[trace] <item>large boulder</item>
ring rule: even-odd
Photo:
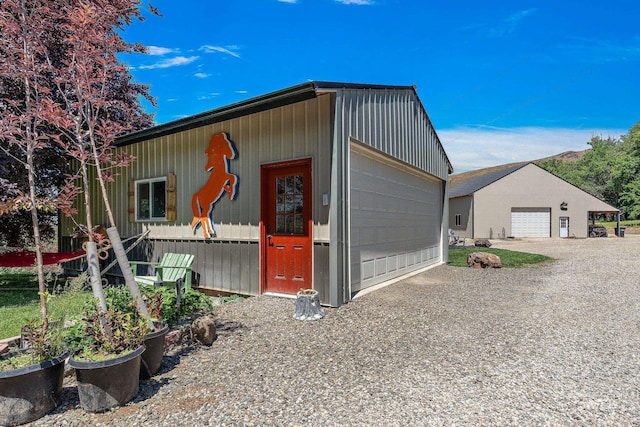
[[[209,346],[213,343],[217,336],[215,324],[215,319],[212,313],[198,318],[193,321],[192,326],[192,331],[193,335],[197,341],[204,345]]]
[[[494,268],[501,268],[501,262],[500,257],[494,254],[483,252],[473,252],[468,255],[467,262],[468,266],[474,268],[485,268],[489,267]]]

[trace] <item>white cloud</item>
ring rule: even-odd
[[[148,65],[143,65],[138,68],[143,69],[155,69],[168,68],[176,66],[180,66],[189,64],[193,62],[199,58],[198,56],[187,57],[177,56],[179,57],[171,58],[167,59],[154,64]]]
[[[515,30],[525,18],[537,11],[537,8],[531,8],[514,13],[505,19],[501,24],[501,25],[493,29],[489,32],[489,36],[498,37],[513,33]]]
[[[147,47],[148,51],[149,56],[150,55],[159,56],[175,52],[175,50],[170,48],[155,46],[149,46]]]
[[[249,92],[246,90],[236,90],[235,93],[240,94],[246,94]]]
[[[198,100],[206,100],[214,98],[220,95],[220,93],[215,92],[207,95],[203,95],[198,98]]]
[[[371,0],[335,0],[336,2],[341,3],[347,5],[353,4],[356,5],[373,5],[375,1]]]
[[[636,36],[631,40],[627,42],[617,42],[592,38],[576,37],[570,36],[567,42],[560,43],[559,48],[585,62],[593,63],[598,62],[622,62],[636,60],[640,59],[640,36]]]
[[[230,50],[231,49],[237,49],[237,46],[228,46],[227,48],[218,46],[206,45],[203,46],[198,49],[207,53],[224,53],[237,58],[240,58],[240,55]]]
[[[285,3],[296,4],[297,2],[297,0],[277,0],[280,2]]]
[[[204,73],[200,72],[196,73],[195,72],[194,76],[200,78],[207,78],[211,76],[211,74]]]
[[[569,151],[580,151],[590,148],[588,143],[594,135],[605,138],[610,137],[617,138],[626,133],[625,129],[578,129],[556,128],[523,127],[510,129],[498,128],[490,128],[476,129],[470,128],[438,129],[438,134],[456,173],[516,162],[531,161]]]

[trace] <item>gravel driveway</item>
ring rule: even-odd
[[[441,266],[362,297],[338,309],[326,309],[326,317],[318,321],[293,321],[294,300],[258,297],[217,309],[219,339],[209,348],[198,348],[165,358],[160,375],[141,383],[140,394],[132,404],[104,414],[87,414],[78,408],[77,394],[71,380],[66,380],[63,405],[35,425],[199,426],[248,425],[324,426],[523,425],[640,425],[640,237],[573,240],[494,241],[494,247],[546,254],[558,259],[553,263],[525,269],[478,270]]]

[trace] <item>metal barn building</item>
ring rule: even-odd
[[[447,183],[452,167],[414,87],[320,82],[316,80],[124,136],[117,141],[117,148],[138,158],[107,188],[122,239],[148,231],[146,241],[129,254],[130,259],[157,261],[165,251],[195,254],[193,284],[202,289],[251,295],[268,294],[295,294],[301,288],[318,290],[323,305],[340,306],[360,291],[447,261],[448,202]],[[60,220],[60,250],[73,250],[81,243],[72,238],[73,228],[69,219]],[[108,224],[96,184],[91,202],[95,223]]]

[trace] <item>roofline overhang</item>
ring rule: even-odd
[[[316,88],[312,81],[263,95],[208,111],[131,133],[117,138],[115,146],[124,146],[151,139],[224,121],[306,100],[316,97]]]
[[[224,121],[315,98],[320,95],[328,93],[333,93],[343,89],[352,90],[372,89],[377,90],[411,90],[414,94],[431,127],[435,129],[417,93],[416,86],[400,85],[390,85],[347,83],[323,81],[311,81],[293,86],[201,113],[124,135],[116,139],[115,146],[122,147],[143,141]],[[438,141],[446,157],[449,175],[454,171],[452,165],[438,136]]]

